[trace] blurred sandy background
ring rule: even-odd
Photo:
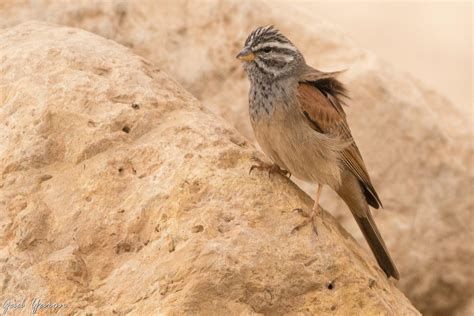
[[[316,14],[340,27],[342,31],[364,48],[375,53],[382,59],[394,65],[400,70],[410,73],[450,99],[454,105],[472,115],[473,85],[472,42],[473,2],[467,1],[463,2],[447,1],[442,2],[428,1],[321,1],[282,1],[287,5],[294,7],[300,6],[301,14]]]

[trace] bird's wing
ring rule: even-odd
[[[334,78],[334,73],[325,73],[312,69],[314,71],[307,71],[301,78],[298,87],[298,99],[302,112],[312,127],[316,131],[333,137],[337,137],[350,143],[341,153],[341,159],[344,165],[359,179],[368,203],[377,209],[382,204],[372,184],[366,168],[359,150],[353,139],[352,135],[346,120],[346,115],[342,106],[343,103],[341,97],[346,96],[346,91],[343,85],[338,80]]]

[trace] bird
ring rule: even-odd
[[[306,219],[296,230],[311,222],[317,235],[315,219],[321,211],[319,204],[322,188],[326,185],[333,189],[346,203],[371,249],[380,267],[388,277],[399,279],[400,275],[394,262],[391,257],[373,218],[369,206],[377,209],[383,205],[372,183],[361,154],[355,142],[346,119],[346,114],[343,107],[349,99],[346,87],[337,77],[342,71],[324,72],[307,65],[304,57],[291,41],[273,26],[257,27],[247,38],[242,49],[236,56],[242,63],[250,83],[249,98],[249,111],[250,121],[257,141],[263,151],[274,164],[260,164],[251,168],[266,169],[270,172],[278,172],[292,175],[307,182],[317,184],[315,202]]]

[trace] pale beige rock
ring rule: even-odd
[[[0,125],[0,180],[1,264],[2,282],[1,301],[23,297],[68,305],[60,313],[149,315],[208,314],[248,315],[293,313],[312,314],[419,315],[399,290],[387,279],[371,257],[327,213],[319,226],[319,236],[315,236],[309,227],[292,235],[289,231],[302,220],[292,209],[311,206],[312,201],[288,179],[257,172],[249,176],[248,170],[258,152],[229,125],[202,107],[199,102],[159,69],[121,45],[82,30],[38,22],[30,22],[0,31]],[[23,314],[29,314],[28,302]]]
[[[327,23],[313,12],[278,2],[265,3],[253,1],[96,1],[77,1],[67,4],[44,0],[20,5],[15,1],[3,4],[0,11],[0,26],[10,26],[29,19],[40,19],[83,28],[119,42],[158,65],[173,76],[208,107],[225,118],[249,139],[253,139],[247,115],[247,98],[248,84],[241,68],[234,58],[248,33],[258,25],[273,23],[292,39],[305,55],[309,64],[324,70],[349,69],[342,78],[349,88],[352,99],[347,110],[349,122],[369,169],[372,178],[385,206],[385,210],[375,212],[376,220],[403,276],[398,286],[424,314],[468,313],[468,304],[472,304],[474,281],[471,265],[474,257],[471,210],[474,206],[472,191],[473,176],[472,153],[472,109],[461,112],[444,98],[409,76],[398,72],[348,39],[338,28]],[[366,247],[361,235],[345,206],[329,189],[324,189],[322,205],[331,210],[349,231]],[[313,192],[313,187],[299,183],[308,192]]]

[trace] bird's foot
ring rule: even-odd
[[[249,169],[249,174],[251,174],[254,169],[256,169],[262,171],[267,171],[270,178],[271,175],[276,173],[289,178],[291,177],[291,173],[286,170],[282,169],[276,164],[275,163],[271,164],[266,163],[256,158],[257,164],[251,166],[250,171]]]
[[[309,213],[305,211],[301,208],[297,208],[292,211],[296,212],[305,218],[302,223],[296,226],[292,229],[291,234],[292,234],[300,230],[307,225],[311,223],[313,232],[317,235],[318,235],[316,224],[316,220],[317,214],[319,210],[319,204],[315,210],[315,207],[312,208]]]

